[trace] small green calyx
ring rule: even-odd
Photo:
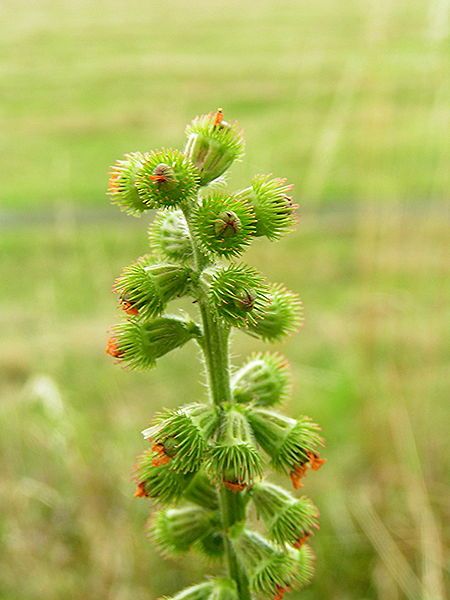
[[[175,261],[184,262],[192,258],[192,242],[186,220],[183,214],[180,210],[169,210],[165,209],[159,211],[149,228],[149,241],[151,250],[154,254],[170,261]]]
[[[142,200],[139,195],[136,185],[136,179],[147,156],[141,152],[127,153],[122,160],[118,160],[111,168],[110,177],[108,183],[108,193],[113,204],[117,205],[122,211],[134,216],[139,216],[149,208]]]
[[[285,180],[276,178],[273,179],[269,176],[257,176],[251,181],[251,186],[237,193],[235,197],[246,200],[252,206],[255,216],[255,236],[265,236],[271,240],[279,239],[282,235],[291,231],[295,222],[294,214],[296,207],[290,194],[292,186],[287,184]]]
[[[297,294],[292,293],[283,286],[276,284],[272,285],[267,295],[268,301],[266,305],[261,319],[254,323],[249,323],[249,333],[253,334],[262,339],[272,342],[280,339],[297,331],[303,323],[303,306]]]
[[[222,578],[210,579],[205,583],[200,584],[190,587],[170,598],[166,600],[240,600],[235,582],[230,579]]]
[[[245,201],[236,199],[232,196],[217,192],[213,192],[210,196],[204,198],[193,214],[193,224],[197,239],[208,254],[229,257],[239,255],[245,250],[254,234],[254,216],[251,206]]]
[[[223,174],[237,158],[243,154],[243,142],[242,135],[237,125],[226,122],[223,118],[223,113],[220,108],[217,112],[196,117],[186,129],[187,139],[184,153],[197,168],[200,174],[200,185],[206,185]]]
[[[267,304],[267,295],[268,289],[263,279],[256,270],[246,265],[240,265],[232,264],[227,267],[219,269],[212,274],[208,292],[211,304],[217,315],[236,327],[256,326],[259,319],[263,318],[265,308]]]
[[[287,361],[284,357],[279,354],[266,352],[252,355],[249,359],[232,377],[232,388],[234,399],[240,403],[253,403],[260,406],[272,406],[281,403],[288,395],[290,388],[290,378]]]
[[[142,201],[148,208],[175,207],[193,198],[198,188],[198,172],[192,163],[178,150],[164,150],[162,151],[154,152],[147,156],[140,169],[136,181],[136,186]]]

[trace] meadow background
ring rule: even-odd
[[[125,152],[182,144],[184,125],[196,114],[223,106],[228,117],[238,119],[244,127],[249,155],[231,171],[230,187],[240,187],[255,173],[272,172],[294,181],[302,221],[298,232],[276,244],[256,242],[248,254],[249,261],[302,294],[307,322],[300,335],[278,348],[292,361],[296,392],[287,409],[294,414],[306,413],[322,424],[327,441],[327,467],[308,479],[304,490],[321,507],[322,529],[312,542],[318,558],[315,584],[292,600],[443,600],[448,569],[449,507],[449,315],[448,206],[448,0],[225,0],[165,1],[3,0],[0,6],[0,399],[0,600],[152,600],[175,591],[215,569],[194,557],[178,562],[162,560],[144,534],[149,504],[134,499],[130,472],[135,456],[145,447],[139,433],[157,409],[204,396],[191,346],[162,359],[156,371],[134,375],[115,367],[103,353],[108,327],[119,318],[110,285],[123,266],[145,251],[147,219],[126,218],[108,204],[105,193],[108,166]],[[241,334],[235,336],[235,364],[263,345]]]

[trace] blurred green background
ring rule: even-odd
[[[184,126],[194,115],[223,106],[228,117],[239,119],[245,130],[248,155],[232,170],[230,186],[242,186],[254,173],[271,172],[291,179],[302,211],[299,231],[275,245],[258,240],[247,255],[250,262],[302,294],[307,320],[301,334],[279,348],[292,362],[296,393],[287,408],[292,414],[306,413],[322,424],[327,441],[327,467],[306,481],[305,491],[321,507],[322,529],[312,542],[317,555],[317,576],[311,588],[288,597],[310,600],[443,600],[448,561],[444,543],[449,538],[448,503],[449,300],[448,221],[448,0],[268,0],[166,1],[4,0],[0,7],[0,204],[0,324],[1,328],[0,361],[0,598],[6,600],[152,600],[175,591],[217,568],[192,557],[180,562],[162,560],[143,533],[149,504],[134,499],[130,473],[135,455],[145,447],[139,433],[156,410],[205,396],[190,346],[163,359],[156,371],[133,375],[114,366],[103,353],[108,327],[119,318],[110,288],[121,267],[145,251],[147,219],[126,218],[108,204],[105,194],[108,166],[125,152],[182,144]],[[248,352],[264,347],[241,333],[234,340],[234,362],[239,365]]]

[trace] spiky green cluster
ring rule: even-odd
[[[174,210],[166,210],[158,212],[151,224],[149,228],[149,241],[151,250],[156,256],[160,256],[171,261],[184,262],[192,258],[192,244],[188,226],[182,211],[176,209]]]
[[[249,322],[249,328],[252,333],[266,341],[273,342],[297,331],[303,323],[303,306],[298,296],[291,292],[281,285],[275,284],[270,289],[267,294],[268,302],[266,303],[262,318],[254,322]]]
[[[287,398],[291,386],[286,360],[279,353],[261,352],[251,355],[237,370],[230,366],[229,343],[232,328],[273,343],[296,331],[302,323],[302,305],[298,296],[281,285],[270,283],[250,265],[233,262],[256,238],[275,240],[291,230],[295,222],[291,186],[283,180],[264,175],[255,177],[241,192],[229,191],[224,174],[233,162],[243,154],[243,139],[238,125],[228,123],[221,110],[195,118],[186,130],[187,140],[184,151],[172,150],[128,154],[113,166],[109,186],[112,202],[134,216],[153,208],[157,211],[148,233],[150,253],[124,269],[113,287],[124,310],[124,321],[115,327],[106,350],[120,363],[133,369],[152,368],[158,359],[194,341],[203,353],[209,398],[180,399],[181,406],[157,414],[142,433],[149,447],[138,459],[135,471],[136,497],[148,497],[161,508],[149,518],[148,535],[163,555],[177,556],[192,550],[215,560],[226,561],[229,578],[216,577],[192,586],[165,600],[282,600],[287,592],[304,587],[313,575],[313,555],[307,542],[318,528],[318,510],[307,497],[297,497],[264,478],[264,467],[268,465],[290,478],[294,489],[302,488],[305,472],[318,470],[324,461],[318,454],[323,443],[318,426],[306,417],[290,418],[272,410]],[[186,307],[198,307],[199,318],[166,313],[169,303],[180,298]],[[249,530],[249,517],[263,533]],[[185,360],[191,360],[186,348]]]
[[[185,155],[194,163],[200,174],[200,184],[203,186],[221,176],[231,165],[237,159],[243,154],[243,138],[238,126],[224,121],[221,109],[216,113],[205,114],[195,118],[186,128],[187,141],[184,151]]]
[[[170,149],[153,152],[147,155],[136,177],[136,187],[143,202],[150,208],[168,207],[169,208],[178,206],[188,200],[193,199],[198,188],[199,175],[193,164],[179,151]]]
[[[286,359],[277,353],[266,352],[252,355],[248,360],[233,376],[231,380],[234,399],[240,403],[251,403],[262,406],[271,406],[280,403],[287,397],[290,387],[290,378]]]
[[[183,295],[187,292],[191,277],[191,270],[178,264],[162,263],[154,263],[151,256],[146,256],[124,269],[120,277],[116,280],[115,289],[119,295],[120,301],[126,312],[147,318],[161,314],[170,300]]]
[[[193,228],[202,246],[207,252],[227,257],[235,256],[241,253],[248,246],[255,231],[254,225],[255,221],[254,215],[251,205],[244,200],[240,200],[230,195],[215,193],[202,201],[193,214]]]
[[[258,322],[264,318],[268,305],[268,288],[262,276],[253,268],[247,265],[239,264],[230,264],[229,266],[217,269],[210,274],[210,282],[208,290],[209,299],[214,312],[232,325],[240,327],[252,326],[256,327]]]
[[[117,161],[111,168],[110,177],[108,183],[108,193],[113,204],[117,205],[122,211],[134,216],[138,216],[149,208],[143,201],[140,196],[136,184],[136,179],[147,157],[144,153],[134,152],[125,155],[123,159]]]
[[[279,239],[282,235],[291,231],[295,222],[294,217],[294,212],[296,207],[290,194],[292,186],[287,184],[285,180],[279,179],[273,179],[269,176],[265,175],[255,176],[251,182],[251,186],[237,193],[237,197],[248,202],[252,206],[255,217],[255,236],[265,236],[271,240]]]

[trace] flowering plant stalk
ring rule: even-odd
[[[142,433],[150,446],[138,459],[135,471],[137,497],[149,498],[160,508],[150,518],[149,534],[165,555],[177,555],[193,550],[221,562],[226,568],[220,577],[211,577],[176,594],[171,600],[249,600],[255,598],[281,600],[286,592],[305,586],[313,574],[313,556],[308,541],[318,527],[318,510],[307,497],[298,497],[263,477],[268,467],[289,477],[295,491],[302,487],[307,470],[316,470],[325,462],[318,454],[323,443],[318,426],[307,417],[289,418],[276,410],[289,393],[290,383],[287,361],[277,353],[260,353],[250,356],[238,370],[230,368],[230,332],[236,327],[255,337],[272,343],[296,331],[302,323],[302,305],[297,295],[279,284],[271,284],[256,270],[237,259],[257,236],[275,241],[293,228],[295,221],[291,187],[284,180],[266,176],[255,176],[248,187],[235,193],[228,192],[222,175],[243,153],[243,137],[237,124],[225,122],[222,110],[195,118],[187,128],[187,140],[183,151],[173,150],[127,154],[112,167],[108,190],[113,202],[129,214],[139,215],[151,209],[158,210],[149,230],[149,252],[124,269],[113,287],[127,319],[115,327],[106,349],[118,362],[133,369],[152,368],[163,355],[193,341],[201,348],[206,372],[209,398],[159,413]],[[184,295],[194,299],[200,318],[167,313],[169,302]],[[262,532],[253,531],[251,523],[258,525]]]

